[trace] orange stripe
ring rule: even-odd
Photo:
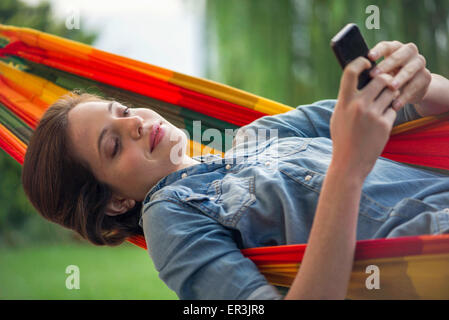
[[[8,145],[19,153],[24,156],[27,148],[27,146],[20,140],[10,131],[4,126],[0,123],[0,135],[1,139],[7,143]]]
[[[43,106],[36,105],[31,102],[21,95],[13,90],[1,79],[3,79],[0,75],[0,100],[17,116],[34,129],[35,129],[39,120],[44,113]]]

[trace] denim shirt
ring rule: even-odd
[[[147,194],[143,202],[142,215],[139,223],[143,228],[149,252],[161,279],[182,299],[278,299],[283,297],[275,286],[270,285],[252,261],[242,255],[240,249],[264,246],[307,243],[325,175],[331,160],[332,150],[329,123],[336,100],[323,100],[313,104],[300,106],[283,114],[262,117],[238,130],[232,148],[226,152],[224,158],[211,154],[194,158],[202,163],[172,173],[160,180]],[[437,234],[449,231],[449,177],[444,174],[399,163],[380,156],[362,186],[357,227],[357,239],[381,238],[423,234]],[[395,125],[421,117],[412,105],[407,105],[397,113]],[[258,143],[250,132],[260,129],[277,129],[277,136]]]

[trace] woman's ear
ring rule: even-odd
[[[134,207],[136,203],[135,200],[123,198],[124,197],[119,197],[115,195],[114,194],[111,200],[108,204],[106,210],[106,214],[110,216],[114,216],[119,215],[125,213],[130,210]]]

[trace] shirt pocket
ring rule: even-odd
[[[367,195],[362,191],[359,208],[359,212],[360,216],[369,219],[369,220],[382,223],[386,221],[388,218],[392,209],[392,207],[385,206],[375,200]]]
[[[185,203],[200,210],[200,211],[216,220],[223,225],[231,227],[235,227],[241,217],[256,200],[255,191],[255,176],[243,177],[236,176],[232,174],[228,174],[222,179],[211,182],[207,189],[207,194],[200,194],[196,193],[187,196],[181,200]]]
[[[276,158],[277,159],[291,157],[297,155],[298,153],[306,151],[311,141],[311,138],[288,137],[290,138],[285,138],[279,139],[275,142],[272,143],[266,153],[272,158]]]
[[[359,204],[359,211],[357,229],[357,240],[373,238],[376,233],[385,224],[389,217],[392,210],[392,207],[385,206],[375,200],[362,192]]]

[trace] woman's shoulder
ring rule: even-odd
[[[176,221],[184,219],[190,215],[198,215],[199,211],[188,205],[182,200],[187,198],[192,194],[192,190],[186,186],[178,185],[165,186],[156,192],[148,199],[143,203],[141,211],[141,216],[139,224],[143,229],[145,216],[152,220],[158,220],[158,223],[173,224],[176,219]]]

